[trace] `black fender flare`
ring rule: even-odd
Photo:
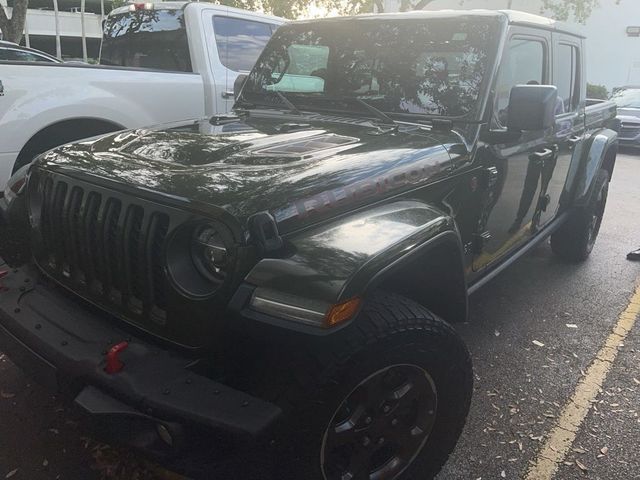
[[[439,272],[456,272],[451,277],[460,286],[452,303],[456,310],[443,315],[437,308],[432,310],[450,322],[465,320],[467,311],[462,249],[460,238],[454,220],[444,210],[417,200],[399,200],[345,216],[292,235],[287,238],[293,253],[285,258],[264,258],[245,276],[245,284],[254,288],[253,296],[301,309],[313,307],[314,312],[319,312],[356,297],[365,298],[370,292],[412,268],[412,272],[430,271],[429,264],[418,261],[435,257],[442,258],[445,251],[455,263],[447,262],[445,266],[439,265]],[[297,321],[272,319],[268,322],[279,326],[309,333],[322,334],[323,329],[313,326],[303,326]],[[324,329],[325,334],[351,323],[346,323],[333,329]],[[436,283],[448,288],[449,284],[438,279]]]
[[[601,168],[605,168],[609,173],[610,179],[614,169],[618,147],[618,135],[616,131],[605,128],[594,133],[587,139],[584,150],[574,183],[573,198],[572,206],[577,207],[583,206],[587,204],[593,192],[594,182],[598,172]]]

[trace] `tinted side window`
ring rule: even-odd
[[[158,10],[141,10],[108,16],[105,22],[100,64],[106,65],[147,68],[170,71],[191,72],[192,68],[184,18],[183,10]]]
[[[564,44],[559,44],[557,48],[558,61],[554,75],[554,83],[558,90],[558,106],[555,114],[559,114],[576,111],[579,99],[578,74],[578,50],[575,46]]]
[[[544,84],[546,51],[545,44],[541,41],[522,38],[512,38],[503,57],[496,85],[496,92],[495,111],[498,122],[502,127],[506,125],[510,93],[512,88],[517,85],[536,84]]]
[[[8,49],[0,49],[0,60],[12,61],[31,62],[50,62],[50,60],[45,57],[40,56],[32,53],[18,50]]]
[[[226,67],[234,71],[250,71],[277,26],[265,23],[221,16],[213,16],[213,23],[218,52],[221,63]]]

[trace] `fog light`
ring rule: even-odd
[[[166,444],[171,447],[173,447],[173,438],[170,432],[166,426],[162,424],[158,424],[157,427],[157,431],[158,435],[162,441]]]

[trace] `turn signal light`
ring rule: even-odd
[[[332,327],[349,320],[354,317],[356,313],[357,313],[361,303],[361,298],[356,297],[339,304],[332,306],[325,318],[325,327]]]

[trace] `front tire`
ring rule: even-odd
[[[297,381],[279,401],[288,420],[280,436],[282,451],[281,459],[291,459],[279,465],[279,477],[315,480],[362,480],[372,478],[383,480],[429,479],[434,477],[445,463],[456,444],[466,420],[472,394],[473,378],[470,356],[463,342],[451,326],[421,306],[401,296],[382,294],[367,303],[353,324],[328,338],[325,343],[327,350],[317,352],[313,360],[297,361]]]
[[[594,190],[587,205],[572,212],[570,217],[551,237],[551,249],[562,260],[574,263],[586,260],[592,251],[601,226],[608,194],[609,175],[606,170],[600,168],[594,181]]]

